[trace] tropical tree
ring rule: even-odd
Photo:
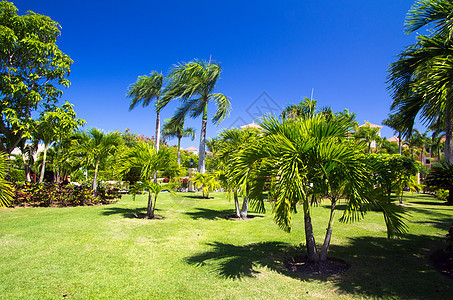
[[[163,91],[164,75],[156,71],[152,71],[150,75],[139,76],[136,82],[130,85],[126,96],[131,98],[129,110],[131,110],[141,103],[142,107],[146,107],[155,99],[156,122],[155,141],[155,147],[156,151],[159,151],[160,139],[160,113],[161,109],[165,107],[172,98],[167,96],[165,101],[162,101]],[[154,181],[157,182],[157,172],[154,176]]]
[[[18,10],[12,2],[0,1],[0,25],[1,29],[0,42],[0,150],[10,154],[24,137],[30,138],[35,125],[33,113],[39,110],[49,110],[58,100],[62,94],[61,86],[68,87],[70,83],[66,78],[69,74],[72,60],[57,47],[57,39],[60,34],[60,25],[46,16],[34,13],[30,11],[23,15],[18,15]]]
[[[453,163],[453,142],[452,138],[453,118],[453,88],[451,84],[453,80],[453,62],[451,58],[453,53],[453,29],[452,24],[453,2],[446,0],[418,0],[411,8],[406,18],[405,27],[408,34],[417,31],[423,27],[427,29],[428,35],[419,35],[415,44],[410,46],[398,56],[398,60],[390,65],[388,79],[389,86],[394,101],[391,108],[400,118],[405,130],[404,134],[409,134],[412,130],[415,120],[419,116],[424,124],[429,125],[444,119],[446,137],[445,156],[447,162]]]
[[[245,150],[235,164],[239,181],[244,182],[249,175],[250,165],[259,166],[259,171],[252,175],[256,179],[256,184],[252,185],[249,195],[250,199],[258,211],[264,211],[264,200],[263,187],[272,177],[273,185],[274,209],[274,220],[284,230],[290,231],[292,213],[297,212],[297,204],[301,203],[304,214],[306,246],[309,260],[313,262],[323,261],[327,259],[327,254],[330,243],[336,206],[339,201],[345,201],[347,206],[340,221],[354,221],[360,219],[371,204],[381,206],[387,226],[389,237],[396,235],[403,234],[407,229],[402,221],[402,209],[386,202],[380,202],[380,198],[374,197],[373,186],[362,145],[347,139],[351,124],[334,119],[327,123],[321,114],[313,118],[302,120],[290,120],[281,122],[273,117],[265,118],[260,125],[264,128],[262,141],[251,146]],[[322,248],[318,251],[313,232],[310,204],[319,203],[325,196],[331,201],[331,211],[326,234]]]
[[[6,178],[8,171],[8,162],[7,155],[4,153],[0,152],[0,207],[4,207],[8,206],[11,202],[13,198],[13,188]]]
[[[367,153],[371,153],[371,147],[374,141],[375,145],[376,144],[382,139],[379,135],[379,128],[375,127],[371,127],[370,123],[366,122],[365,125],[358,127],[354,134],[354,138],[366,142],[367,146]]]
[[[453,164],[445,162],[447,163],[433,165],[424,182],[428,187],[432,188],[441,189],[445,189],[449,190],[448,204],[453,205]]]
[[[218,148],[214,155],[218,156],[222,166],[219,166],[223,173],[222,179],[228,192],[233,195],[235,206],[235,212],[237,217],[243,219],[247,218],[249,203],[249,199],[248,195],[252,182],[240,182],[235,174],[234,162],[248,146],[258,142],[261,131],[253,128],[247,128],[243,130],[237,128],[224,130],[219,136],[216,147],[211,141],[211,148]],[[243,197],[242,209],[239,206],[239,196]],[[251,173],[254,170],[250,170]]]
[[[135,185],[135,190],[142,188],[147,188],[149,192],[146,219],[150,219],[154,218],[154,214],[157,197],[161,189],[158,183],[152,182],[154,174],[158,171],[165,171],[170,175],[175,176],[179,174],[179,168],[171,157],[169,149],[165,147],[160,148],[158,152],[150,144],[143,142],[138,142],[129,152],[124,154],[121,158],[121,168],[120,173],[124,175],[128,173],[132,168],[140,168],[140,177],[142,182]],[[155,196],[153,200],[153,192]]]
[[[404,131],[404,127],[401,124],[400,117],[396,116],[398,115],[390,114],[388,118],[382,121],[382,124],[387,126],[393,129],[398,136],[398,143],[399,153],[401,156],[402,152],[402,132]]]
[[[122,141],[120,137],[119,133],[115,132],[107,134],[100,130],[95,128],[93,128],[86,132],[83,132],[77,136],[78,146],[74,147],[73,154],[80,154],[86,157],[90,163],[94,168],[94,175],[92,185],[93,192],[97,189],[97,185],[99,168],[100,164],[107,159],[108,156],[114,154],[118,147]]]
[[[178,140],[177,149],[177,162],[179,166],[181,159],[180,148],[180,142],[183,137],[190,137],[193,142],[195,135],[195,129],[191,127],[184,128],[184,118],[178,122],[173,119],[166,120],[163,126],[162,131],[162,138],[164,141],[168,139],[175,138],[175,136]]]
[[[52,110],[42,113],[38,121],[38,125],[34,134],[34,138],[43,142],[44,143],[43,156],[39,182],[43,182],[46,164],[46,158],[48,149],[54,142],[57,147],[62,148],[62,144],[63,140],[69,138],[78,128],[86,123],[86,120],[76,118],[76,113],[74,110],[73,105],[67,102],[60,107],[54,107]]]
[[[165,91],[163,103],[167,103],[171,98],[179,98],[182,102],[176,111],[173,118],[176,122],[180,122],[188,113],[191,118],[196,118],[202,115],[202,124],[200,134],[199,154],[198,173],[205,173],[205,152],[208,103],[214,102],[217,108],[215,113],[212,118],[213,124],[219,124],[225,117],[229,115],[231,104],[227,97],[220,93],[214,93],[215,86],[221,74],[221,67],[219,63],[213,61],[195,60],[188,63],[180,63],[176,65],[170,70],[169,79],[169,83]]]
[[[221,185],[218,180],[218,175],[216,172],[212,172],[202,173],[196,172],[192,179],[193,182],[198,189],[202,188],[203,198],[209,198],[209,193],[216,190],[221,188]]]
[[[304,97],[304,99],[297,104],[292,104],[284,108],[284,109],[281,114],[281,118],[285,120],[286,119],[290,118],[294,119],[298,118],[302,118],[304,119],[313,117],[315,114],[317,103],[317,101],[309,98],[308,97]]]

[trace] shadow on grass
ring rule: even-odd
[[[199,199],[214,199],[214,197],[207,197],[209,198],[204,197],[201,195],[182,195],[183,198]]]
[[[429,257],[436,247],[441,247],[443,241],[437,237],[408,235],[406,239],[392,240],[379,237],[364,237],[352,238],[348,244],[340,246],[332,245],[328,256],[345,260],[352,267],[347,271],[341,274],[316,276],[291,272],[286,268],[285,263],[290,257],[301,256],[305,255],[305,249],[298,249],[291,245],[280,242],[265,242],[241,246],[217,242],[207,244],[212,248],[208,251],[186,258],[187,263],[211,268],[222,277],[226,279],[240,279],[244,277],[253,277],[258,273],[257,266],[264,267],[286,276],[303,281],[317,281],[321,284],[327,281],[332,284],[343,294],[367,298],[439,299],[449,299],[453,293],[453,282],[436,271],[430,262]]]
[[[146,208],[138,208],[130,209],[118,207],[106,207],[102,212],[102,214],[108,216],[118,214],[123,215],[124,218],[134,218],[132,219],[140,218],[144,218],[146,215]],[[155,209],[155,211],[159,211],[159,209]]]
[[[195,207],[196,211],[187,212],[183,213],[189,216],[193,219],[203,219],[212,220],[222,218],[226,218],[227,215],[230,215],[235,212],[231,209],[223,210],[215,210],[203,208],[196,208]]]

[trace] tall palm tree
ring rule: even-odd
[[[451,83],[453,79],[453,42],[451,38],[453,34],[452,20],[453,12],[453,2],[446,0],[418,0],[411,8],[406,18],[406,33],[412,33],[426,26],[430,33],[429,35],[419,35],[415,44],[409,47],[399,55],[398,60],[390,65],[388,80],[389,85],[394,101],[391,108],[401,118],[406,135],[411,132],[417,115],[420,115],[423,123],[429,125],[439,120],[445,120],[446,143],[445,156],[447,162],[453,162],[453,142],[452,138],[453,116],[453,87]]]
[[[382,121],[382,124],[387,126],[393,129],[396,134],[398,134],[398,143],[399,153],[401,156],[402,152],[402,133],[404,130],[404,128],[402,126],[398,116],[393,114],[390,114],[388,118]]]
[[[263,187],[268,178],[272,177],[275,201],[274,206],[274,219],[281,228],[289,231],[291,227],[291,219],[292,213],[296,212],[298,203],[302,204],[301,208],[304,214],[306,244],[309,260],[315,262],[326,260],[332,233],[332,228],[336,206],[340,199],[344,199],[346,207],[341,221],[352,221],[360,219],[370,203],[380,206],[384,213],[389,236],[401,234],[407,229],[402,221],[401,208],[381,201],[373,196],[373,183],[369,176],[370,172],[366,163],[366,158],[361,145],[347,139],[351,124],[343,123],[337,118],[327,123],[321,114],[313,118],[302,120],[290,120],[281,122],[273,117],[265,118],[260,125],[264,128],[262,142],[250,146],[235,162],[235,167],[240,180],[249,176],[248,170],[251,165],[257,166],[261,171],[254,174],[256,184],[252,185],[249,196],[256,209],[260,211],[264,210],[263,193]],[[322,198],[328,198],[331,203],[331,213],[329,218],[327,230],[321,251],[317,250],[311,218],[310,204],[318,203]]]
[[[163,99],[163,103],[167,103],[171,98],[180,98],[181,104],[176,111],[173,118],[177,122],[181,121],[188,113],[191,118],[196,118],[202,115],[202,124],[200,133],[199,156],[198,172],[205,173],[205,152],[208,102],[214,102],[217,108],[215,113],[212,118],[213,124],[219,124],[225,117],[229,115],[231,104],[227,97],[220,93],[213,93],[217,82],[220,77],[222,71],[219,63],[213,61],[195,60],[188,63],[180,63],[176,65],[170,70],[169,79],[169,83],[165,91],[165,95]]]
[[[87,132],[84,132],[78,135],[79,146],[75,147],[74,151],[82,154],[88,158],[94,168],[94,175],[92,185],[93,192],[97,187],[97,180],[99,169],[101,162],[105,161],[109,155],[113,155],[122,141],[119,134],[116,132],[106,134],[100,130],[95,128],[93,128]]]
[[[177,174],[178,168],[171,156],[168,148],[164,147],[157,151],[147,143],[143,142],[138,142],[130,152],[124,154],[121,158],[121,168],[120,173],[124,175],[128,173],[133,168],[140,168],[140,175],[142,182],[136,187],[144,187],[149,189],[147,212],[146,218],[150,219],[154,218],[154,212],[158,194],[161,190],[158,184],[152,181],[154,174],[158,171],[165,170],[168,174],[172,176]],[[155,193],[154,204],[152,194]]]
[[[131,110],[141,103],[142,107],[146,107],[151,104],[155,98],[156,122],[155,139],[155,147],[156,151],[159,151],[160,137],[160,110],[168,103],[170,99],[168,99],[165,103],[161,101],[162,96],[163,92],[164,76],[160,73],[156,71],[152,71],[150,75],[139,76],[136,82],[130,85],[126,95],[131,98],[129,110]]]
[[[288,106],[283,110],[281,114],[281,118],[284,119],[293,118],[291,119],[300,118],[304,118],[302,119],[313,117],[315,114],[316,107],[317,105],[317,101],[309,98],[308,97],[304,97],[304,99],[297,104],[292,104]]]
[[[180,142],[183,137],[190,137],[193,142],[195,135],[195,129],[191,127],[184,128],[184,118],[178,122],[173,119],[166,120],[163,126],[162,131],[162,140],[170,139],[175,137],[178,139],[177,150],[177,162],[180,166]]]

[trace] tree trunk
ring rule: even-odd
[[[447,200],[447,202],[449,205],[453,205],[453,188],[450,188],[449,191],[449,196]]]
[[[320,261],[326,261],[327,259],[328,250],[330,245],[331,237],[332,233],[332,229],[334,221],[335,210],[336,204],[336,200],[333,200],[331,206],[330,217],[324,242],[320,253]]]
[[[399,151],[399,155],[403,154],[402,153],[402,144],[401,135],[401,131],[398,132],[398,137]]]
[[[156,136],[155,147],[157,153],[159,151],[160,141],[160,109],[157,109],[156,124]],[[157,183],[158,172],[157,170],[154,174],[153,181],[154,179],[154,183]],[[159,98],[157,98],[157,103],[159,103]]]
[[[237,191],[234,191],[234,197],[235,207],[235,211],[236,217],[241,218],[240,210],[239,206],[239,202],[238,198]]]
[[[44,145],[43,156],[43,160],[41,170],[39,182],[42,183],[44,178],[45,171],[46,159],[47,149],[47,145]]]
[[[153,200],[151,191],[149,191],[148,202],[147,209],[147,213],[145,219],[150,219],[154,218],[154,211]]]
[[[445,134],[446,132],[445,138],[446,136],[445,147],[445,161],[449,163],[453,163],[453,147],[452,132],[453,110],[447,108],[445,123],[446,121],[446,129]]]
[[[319,256],[316,245],[314,236],[313,231],[310,214],[309,212],[305,212],[304,214],[305,232],[306,241],[306,245],[308,256],[309,261],[312,262],[318,262],[319,260]]]
[[[178,136],[178,146],[177,150],[178,148],[177,155],[177,163],[179,167],[180,164],[180,143],[181,137]]]
[[[98,165],[99,167],[99,158],[97,158],[95,164],[94,179],[93,178],[92,189],[94,191],[96,191],[97,185]]]
[[[202,125],[200,135],[199,153],[199,157],[198,172],[200,173],[204,173],[206,172],[205,165],[205,150],[206,136],[207,116],[207,102],[206,100],[202,121]]]
[[[247,218],[248,210],[249,201],[248,197],[244,197],[244,198],[241,211],[240,210],[240,215],[241,219],[245,219]]]

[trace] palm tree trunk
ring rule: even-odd
[[[204,114],[203,112],[202,125],[200,135],[199,153],[199,157],[198,172],[200,173],[204,173],[206,172],[205,167],[205,152],[206,136],[207,116],[207,101],[205,101]]]
[[[157,109],[156,122],[156,132],[155,137],[156,135],[155,147],[157,153],[159,151],[160,139],[160,109]],[[154,183],[157,183],[157,177],[158,173],[157,170],[154,174]],[[159,96],[157,99],[157,105],[159,102]]]
[[[238,195],[236,190],[234,191],[234,195],[235,209],[236,217],[241,218],[240,210],[239,205]]]
[[[178,146],[177,151],[178,149],[177,154],[177,163],[179,167],[180,164],[180,143],[181,137],[178,137]]]
[[[99,163],[99,158],[97,158],[96,161],[95,166],[94,177],[92,185],[92,190],[95,191],[97,187],[97,179]]]
[[[306,247],[308,255],[308,258],[310,262],[318,262],[319,260],[319,255],[317,249],[311,220],[309,208],[308,199],[305,199],[303,203],[304,211],[304,223],[305,231],[306,243]]]
[[[243,203],[242,206],[240,213],[241,220],[242,219],[246,219],[248,214],[248,209],[249,201],[248,197],[244,197]]]
[[[147,209],[147,213],[145,219],[150,219],[154,218],[154,211],[153,200],[151,191],[149,191],[148,202]]]
[[[330,244],[334,219],[336,203],[336,200],[333,200],[331,206],[330,217],[324,242],[320,253],[320,261],[326,261],[327,259],[327,255]]]
[[[445,161],[449,163],[453,163],[453,147],[452,132],[453,110],[451,109],[447,109],[445,121],[446,123],[446,128],[445,135],[446,139],[445,144]]]
[[[399,151],[399,155],[403,154],[402,153],[402,144],[401,135],[401,131],[398,132],[398,137]]]
[[[46,159],[47,149],[47,145],[44,145],[43,156],[43,160],[41,170],[39,182],[42,183],[44,178],[45,171]]]

